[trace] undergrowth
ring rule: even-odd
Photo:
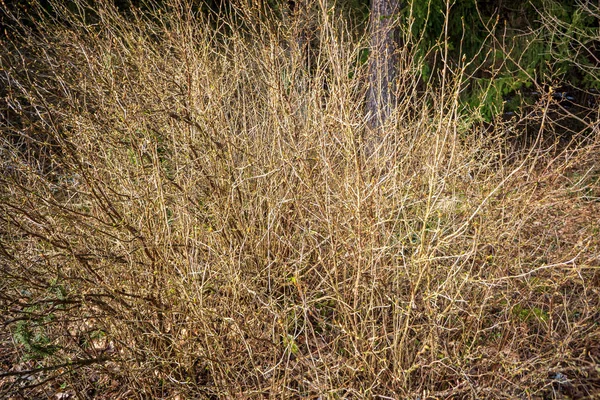
[[[399,77],[400,103],[381,129],[369,129],[364,110],[367,66],[359,61],[367,40],[350,32],[324,4],[313,16],[318,49],[307,67],[300,45],[293,39],[294,23],[279,23],[249,6],[237,8],[230,19],[193,13],[185,4],[174,0],[169,7],[124,15],[103,1],[94,8],[62,9],[16,28],[2,39],[1,69],[0,298],[3,325],[0,394],[26,397],[60,392],[84,398],[442,398],[576,398],[599,394],[599,207],[598,130],[593,126],[561,138],[553,129],[551,92],[527,115],[535,129],[525,141],[515,120],[480,126],[473,114],[465,115],[459,103],[464,67],[458,66],[439,73],[439,84],[423,85],[409,45],[401,54]]]

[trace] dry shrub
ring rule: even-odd
[[[0,56],[3,83],[0,197],[0,301],[4,326],[1,393],[32,396],[36,393],[74,393],[81,397],[226,398],[244,397],[399,398],[545,398],[588,395],[598,391],[598,202],[598,135],[582,132],[587,138],[569,146],[542,140],[515,147],[513,121],[484,128],[460,110],[461,69],[449,69],[442,89],[419,85],[419,68],[407,47],[400,66],[401,103],[381,131],[369,131],[363,109],[366,68],[356,61],[366,40],[354,37],[324,6],[315,16],[318,58],[306,65],[300,45],[289,37],[295,25],[279,25],[249,6],[234,9],[228,18],[206,17],[175,0],[167,7],[125,16],[103,1],[91,9],[79,3],[79,14],[55,4],[58,16],[15,28],[16,39],[2,38],[8,51]],[[540,138],[551,121],[541,123]]]

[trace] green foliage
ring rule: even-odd
[[[489,122],[504,111],[512,111],[528,103],[523,90],[535,84],[555,84],[559,82],[591,88],[598,87],[599,80],[580,70],[591,69],[592,62],[577,43],[589,45],[593,38],[598,38],[597,20],[593,11],[580,5],[576,8],[571,2],[547,0],[509,1],[502,5],[479,5],[473,0],[458,0],[450,4],[449,13],[446,17],[447,4],[445,0],[434,0],[424,1],[412,0],[407,2],[402,12],[402,23],[409,42],[417,46],[415,53],[421,64],[421,81],[436,85],[440,78],[437,72],[448,66],[458,71],[465,66],[465,89],[462,93],[463,110],[471,115],[476,109],[483,119]],[[443,66],[441,53],[448,56]]]
[[[540,308],[536,307],[524,307],[517,304],[513,307],[512,312],[515,317],[519,320],[523,322],[529,322],[533,321],[544,322],[548,321],[549,317],[548,313]]]
[[[600,30],[598,24],[600,16],[600,7],[589,2],[579,2],[571,4],[548,0],[541,14],[543,21],[543,30],[546,36],[546,40],[551,44],[549,51],[552,63],[564,73],[569,84],[586,89],[600,89],[600,81],[598,71],[598,45],[600,37]]]
[[[291,354],[296,355],[299,353],[299,348],[297,344],[293,335],[287,334],[283,336],[283,344],[284,346]]]
[[[13,340],[18,344],[22,345],[25,353],[23,357],[26,360],[47,358],[55,353],[61,348],[54,344],[48,335],[49,328],[57,320],[57,316],[54,311],[64,310],[65,308],[63,301],[67,298],[67,291],[64,285],[57,280],[59,279],[53,279],[45,291],[45,299],[41,302],[24,308],[21,313],[22,319],[15,324],[15,328],[13,332]],[[31,292],[27,291],[22,291],[27,297],[31,297]]]
[[[369,0],[340,0],[336,2],[336,4],[342,14],[352,25],[356,27],[360,30],[364,28],[368,20],[369,16]]]
[[[464,102],[463,110],[468,113],[476,109],[481,117],[486,121],[492,121],[495,117],[503,112],[510,111],[515,111],[523,105],[528,103],[530,98],[518,94],[520,89],[530,87],[532,82],[528,79],[529,75],[521,71],[513,75],[508,73],[499,75],[498,77],[473,79],[471,83],[470,89],[463,98]]]
[[[13,333],[13,338],[15,342],[22,345],[25,351],[24,360],[38,359],[42,359],[52,355],[60,348],[52,343],[46,332],[45,325],[55,319],[53,313],[46,316],[26,319],[17,322],[16,327]],[[35,314],[40,309],[37,307],[31,307],[24,310],[27,313]]]

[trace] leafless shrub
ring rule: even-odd
[[[15,40],[1,39],[8,50],[0,55],[3,84],[0,196],[0,301],[5,328],[0,393],[30,395],[41,388],[87,396],[128,397],[134,392],[157,398],[207,397],[271,397],[518,398],[568,390],[583,394],[597,390],[598,321],[598,204],[582,194],[598,193],[597,140],[551,153],[541,142],[520,153],[507,154],[508,122],[490,130],[473,124],[459,112],[460,70],[444,89],[417,93],[418,69],[404,53],[400,104],[387,120],[375,151],[364,152],[369,133],[363,110],[366,71],[356,61],[361,46],[325,8],[318,17],[319,57],[309,72],[294,46],[286,45],[290,27],[273,23],[254,27],[241,13],[232,19],[209,20],[178,0],[154,13],[135,13],[127,18],[102,1],[92,9],[77,1],[81,15],[57,6],[56,20],[43,16],[33,29],[21,25]]]

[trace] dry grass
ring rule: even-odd
[[[295,25],[258,20],[256,9],[240,8],[235,20],[208,20],[175,1],[159,18],[140,13],[125,19],[109,6],[101,5],[91,25],[65,13],[57,26],[44,19],[30,32],[23,26],[18,40],[1,39],[10,51],[0,55],[3,88],[0,193],[0,301],[3,324],[0,393],[16,398],[62,394],[86,398],[423,398],[583,398],[600,392],[599,203],[598,135],[562,146],[547,140],[515,147],[513,122],[484,128],[459,111],[460,68],[448,69],[443,87],[424,89],[409,49],[402,56],[400,87],[403,100],[382,130],[370,133],[363,110],[366,70],[355,62],[366,41],[353,36],[326,8],[314,15],[319,54],[308,70],[291,35]]]

